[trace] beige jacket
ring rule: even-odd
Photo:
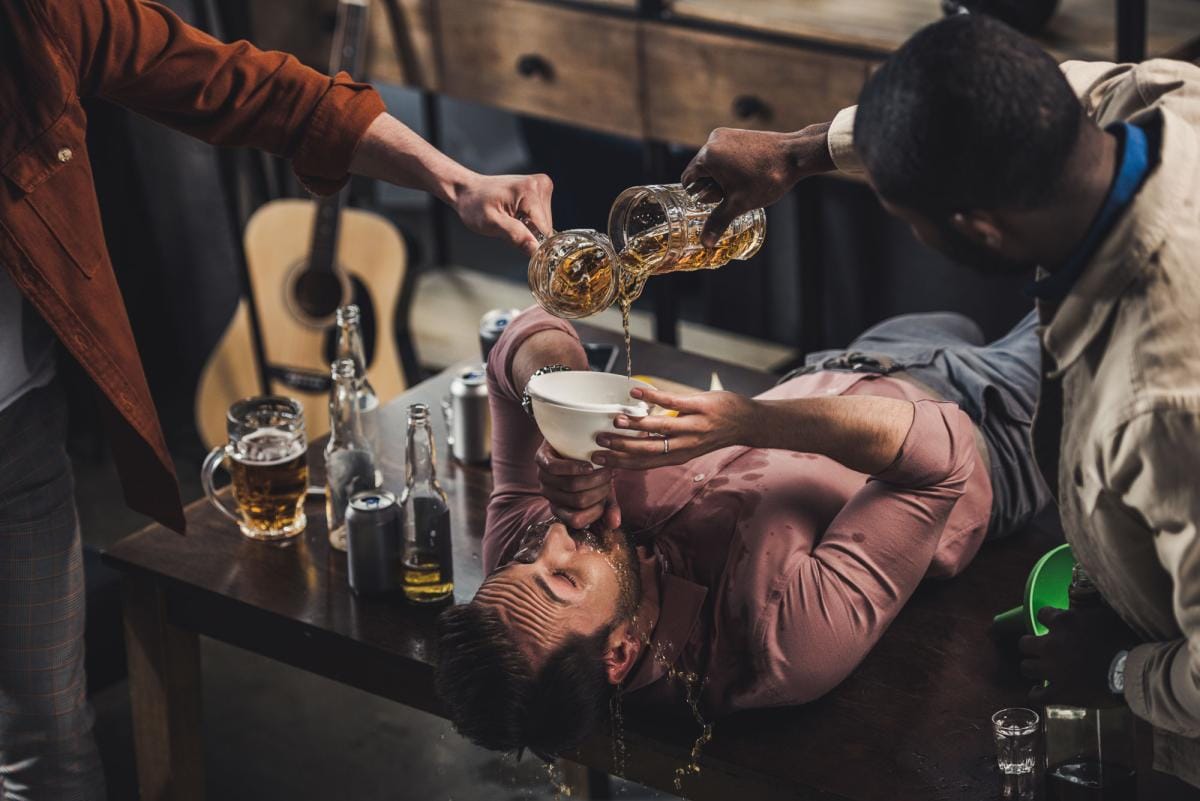
[[[1155,767],[1200,787],[1200,472],[1200,200],[1200,67],[1163,59],[1133,65],[1069,62],[1062,69],[1089,113],[1102,126],[1121,121],[1162,124],[1161,160],[1059,309],[1044,310],[1042,335],[1047,367],[1035,436],[1039,452],[1051,454],[1048,479],[1057,475],[1062,521],[1075,554],[1111,604],[1147,641],[1130,652],[1126,668],[1126,699],[1135,713],[1155,726]],[[841,170],[861,169],[852,145],[853,108],[837,115],[828,135],[831,154]],[[1062,428],[1050,404],[1061,390]]]

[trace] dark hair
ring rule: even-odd
[[[435,687],[456,729],[477,744],[497,751],[529,748],[542,755],[552,755],[574,748],[599,726],[605,717],[613,689],[607,678],[603,660],[611,627],[603,627],[593,635],[574,635],[550,655],[536,676],[495,610],[481,604],[471,603],[446,610],[439,617],[438,661],[435,678]]]
[[[1077,139],[1084,110],[1054,60],[1030,40],[999,21],[981,15],[968,14],[951,17],[925,27],[903,44],[867,82],[861,92],[854,127],[854,146],[880,195],[886,200],[937,217],[971,209],[1036,208],[1051,199]]]

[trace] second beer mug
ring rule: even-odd
[[[733,260],[747,260],[759,251],[765,239],[765,213],[763,209],[755,209],[736,217],[712,248],[705,247],[700,240],[701,232],[711,213],[718,204],[701,202],[680,184],[634,186],[621,193],[614,202],[608,220],[608,235],[614,249],[619,255],[622,268],[635,279],[670,272],[720,268]]]
[[[251,539],[272,540],[291,537],[305,530],[306,518],[303,508],[307,487],[306,437],[303,410],[298,401],[280,395],[239,400],[227,412],[228,443],[213,449],[206,458],[201,470],[202,485],[210,501],[237,525],[243,534]],[[230,510],[218,497],[213,482],[215,470],[224,464],[230,473],[236,510]]]

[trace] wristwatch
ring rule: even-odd
[[[529,417],[533,419],[532,402],[528,390],[529,384],[533,379],[539,376],[551,373],[570,371],[572,368],[560,363],[556,363],[541,367],[532,373],[523,390],[521,401],[522,408]]]
[[[1128,650],[1121,650],[1114,657],[1110,665],[1108,673],[1108,686],[1111,693],[1115,695],[1124,695],[1125,683],[1125,668],[1128,655]]]

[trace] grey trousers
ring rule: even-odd
[[[73,495],[73,479],[65,448],[67,408],[57,383],[28,393],[0,413],[0,798],[4,801],[89,801],[106,798],[104,776],[92,732],[92,713],[87,701],[84,660],[85,588],[80,537]]]

